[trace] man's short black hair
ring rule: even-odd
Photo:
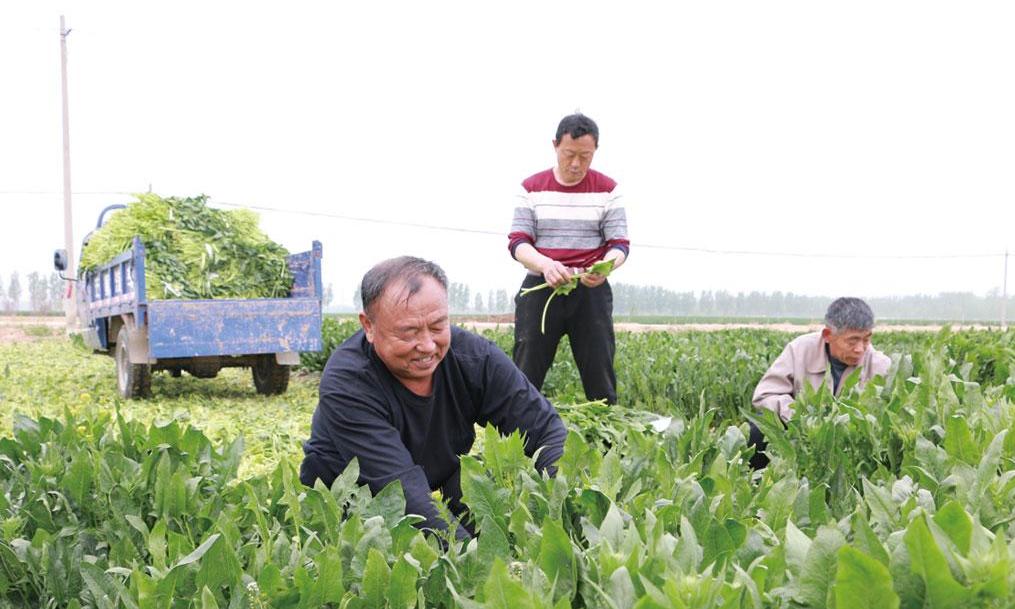
[[[430,277],[437,281],[446,291],[448,286],[447,276],[440,266],[435,263],[420,258],[409,256],[402,256],[383,261],[374,266],[364,275],[361,285],[361,296],[364,313],[369,317],[372,304],[381,296],[388,285],[397,280],[403,280],[408,288],[407,299],[418,292],[422,286],[422,278]]]
[[[569,134],[574,141],[585,135],[591,135],[598,149],[599,133],[597,124],[590,118],[580,113],[565,116],[560,122],[557,129],[554,143],[558,145],[565,134]]]

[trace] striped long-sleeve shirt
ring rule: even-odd
[[[555,179],[552,168],[524,179],[516,204],[509,240],[509,249],[513,257],[517,247],[523,243],[530,243],[542,254],[570,267],[587,267],[600,260],[611,249],[619,249],[626,254],[630,251],[624,204],[614,179],[591,169],[580,183],[569,186],[562,185]]]

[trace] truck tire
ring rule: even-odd
[[[128,344],[128,331],[126,327],[121,327],[117,335],[116,347],[114,356],[116,365],[118,392],[125,399],[137,399],[148,397],[151,392],[151,367],[147,364],[132,364],[129,359]]]
[[[287,389],[290,376],[290,367],[278,364],[274,354],[262,354],[257,356],[256,360],[252,368],[252,376],[257,393],[264,395],[278,395],[284,393]]]

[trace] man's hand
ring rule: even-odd
[[[573,274],[572,269],[570,269],[558,261],[548,258],[540,270],[545,280],[551,287],[556,288],[570,281]]]
[[[581,278],[581,282],[585,287],[592,288],[598,287],[606,281],[607,277],[598,273],[589,273]],[[617,269],[625,260],[625,255],[619,250],[613,249],[599,262],[604,262],[612,259],[614,263],[613,269]]]
[[[595,288],[600,286],[606,281],[607,277],[598,273],[590,273],[583,276],[580,280],[583,285],[588,288]]]

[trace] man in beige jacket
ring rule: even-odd
[[[803,335],[791,341],[773,363],[757,385],[752,400],[753,406],[774,411],[785,421],[793,415],[793,402],[806,383],[816,389],[829,377],[834,395],[840,392],[841,382],[860,367],[859,387],[863,386],[875,376],[886,374],[891,362],[889,357],[873,348],[871,344],[874,316],[869,306],[862,299],[845,297],[837,299],[830,304],[825,315],[825,327],[820,331]],[[750,444],[755,446],[756,452],[751,461],[752,466],[763,467],[769,461],[764,454],[765,443],[760,431],[751,423]]]

